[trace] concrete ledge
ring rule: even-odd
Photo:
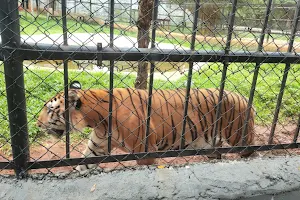
[[[162,199],[228,199],[247,198],[260,200],[258,195],[267,195],[265,199],[269,199],[274,198],[269,194],[276,194],[296,190],[300,190],[300,157],[276,157],[272,158],[258,158],[246,161],[226,161],[214,163],[201,163],[187,166],[158,169],[154,167],[131,170],[129,169],[91,175],[86,177],[73,175],[63,179],[61,178],[47,177],[42,180],[36,180],[42,176],[37,175],[26,180],[18,180],[10,178],[0,177],[0,199],[29,200],[53,199],[60,200],[73,199],[71,200],[82,199],[90,200],[97,199]],[[294,192],[294,196],[300,193]]]

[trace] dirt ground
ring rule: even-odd
[[[50,139],[41,143],[32,145],[30,148],[30,156],[32,161],[37,160],[55,160],[59,159],[64,158],[65,154],[65,142],[61,140]],[[296,124],[288,124],[284,125],[277,125],[274,138],[274,143],[277,144],[292,143],[296,126]],[[208,158],[205,156],[188,156],[186,157],[164,158],[156,159],[156,165],[173,165],[199,162],[208,161]],[[256,126],[255,145],[260,145],[267,144],[270,132],[271,126]],[[287,150],[274,150],[262,152],[258,152],[253,156],[258,156],[262,157],[278,155],[300,155],[300,149],[291,149]],[[70,155],[71,158],[77,158],[81,156],[86,144],[86,141],[79,142],[73,142],[70,147],[71,154]],[[136,161],[124,161],[126,162],[104,163],[100,164],[100,167],[110,169],[122,168],[137,165]],[[30,174],[31,173],[48,173],[69,172],[74,168],[70,166],[68,167],[59,167],[48,169],[43,169],[31,170]],[[223,154],[221,159],[231,159],[229,160],[239,159],[239,156],[236,154]],[[11,155],[6,155],[0,150],[0,162],[1,162],[13,159]],[[14,174],[13,170],[0,170],[0,174]],[[121,154],[125,152],[119,150],[114,150],[111,154]],[[224,146],[228,146],[227,144],[223,145]]]

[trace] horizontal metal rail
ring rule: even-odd
[[[0,162],[0,169],[15,169],[15,165],[13,161],[9,161],[11,162]]]
[[[240,153],[246,151],[265,151],[272,150],[289,149],[300,148],[300,143],[292,143],[290,144],[277,144],[257,146],[246,146],[226,147],[222,147],[206,149],[181,150],[172,150],[166,151],[150,152],[130,154],[126,154],[112,155],[102,156],[83,158],[75,158],[59,160],[35,161],[30,161],[28,164],[29,169],[50,168],[55,167],[70,166],[74,166],[80,164],[106,163],[111,162],[116,162],[136,160],[140,159],[155,158],[178,157],[197,155],[206,155],[211,154],[217,151],[222,154],[229,153]],[[0,162],[0,169],[14,169],[14,162]]]
[[[230,52],[227,56],[224,51],[201,51],[181,50],[167,49],[127,48],[122,48],[108,47],[104,48],[99,52],[96,46],[89,47],[75,46],[39,45],[33,45],[23,44],[19,49],[3,46],[2,49],[8,51],[18,51],[24,60],[62,60],[66,59],[73,60],[95,60],[95,57],[101,55],[103,60],[132,61],[138,61],[142,60],[147,61],[180,62],[221,62],[225,61],[232,62],[252,62],[275,63],[288,63],[293,64],[300,63],[300,54],[298,53],[265,52],[264,53],[258,52]],[[0,54],[0,60],[4,61],[4,55]]]
[[[178,157],[197,155],[206,155],[214,153],[216,150],[222,154],[229,153],[238,153],[246,151],[263,151],[272,150],[300,148],[300,143],[292,143],[290,144],[278,144],[274,145],[252,146],[231,147],[221,148],[200,149],[186,150],[172,150],[166,151],[150,152],[131,154],[126,154],[112,155],[102,156],[83,158],[77,158],[58,160],[53,160],[33,162],[28,162],[28,166],[30,169],[49,168],[53,167],[70,166],[81,164],[105,163],[112,162],[117,162],[135,160],[153,158]]]

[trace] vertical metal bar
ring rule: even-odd
[[[97,65],[99,68],[102,67],[102,62],[103,58],[102,60],[102,54],[97,54]],[[102,43],[97,43],[97,50],[99,53],[102,49]]]
[[[90,16],[92,19],[92,0],[89,0],[89,6]]]
[[[68,61],[67,59],[63,61],[64,73],[64,92],[66,113],[65,117],[66,131],[66,158],[70,158],[70,130],[69,111],[68,92]],[[63,43],[64,45],[68,45],[67,34],[68,30],[67,28],[66,9],[66,0],[62,0],[62,10],[63,36]]]
[[[190,94],[190,90],[192,77],[193,63],[194,62],[189,62],[189,67],[188,76],[186,93],[185,98],[184,112],[183,117],[184,115],[182,127],[181,138],[180,148],[183,149],[184,149],[185,145],[185,136],[186,122],[188,107],[189,100]],[[193,22],[193,29],[191,41],[191,45],[190,47],[193,52],[195,49],[195,40],[197,32],[198,26],[198,20],[200,5],[200,0],[196,0],[195,6],[195,10]]]
[[[111,146],[112,128],[112,114],[113,90],[113,83],[114,65],[114,60],[110,60],[110,74],[109,95],[109,110],[108,129],[108,149],[109,155],[111,152]],[[112,48],[113,47],[114,37],[114,0],[110,0],[110,21],[109,19],[110,25],[110,42],[109,46]]]
[[[293,141],[295,143],[297,143],[298,135],[299,137],[300,127],[300,113],[299,116],[296,131],[295,129],[295,133]]]
[[[229,63],[228,64],[228,59],[226,56],[227,55],[229,54],[230,49],[234,23],[237,4],[237,0],[233,0],[232,7],[228,29],[228,33],[226,43],[224,55],[225,55],[225,60],[224,60],[223,64],[223,68],[219,95],[217,108],[216,113],[216,122],[214,123],[213,132],[213,146],[215,146],[217,133],[218,133],[218,122],[220,119],[221,111],[221,107],[223,96],[225,86],[225,82],[226,78],[227,70]]]
[[[26,110],[26,101],[24,87],[23,64],[23,60],[18,50],[9,51],[4,49],[7,47],[13,48],[17,49],[20,48],[20,30],[18,6],[18,0],[13,0],[9,1],[5,0],[0,0],[1,7],[0,12],[0,25],[4,62],[4,67],[5,79],[7,98],[9,121],[13,159],[15,166],[14,170],[16,174],[17,178],[25,178],[27,175],[27,166],[29,159],[29,147],[28,134]]]
[[[245,145],[246,143],[246,139],[245,137],[247,133],[248,123],[250,117],[251,109],[253,102],[254,94],[256,86],[259,71],[260,65],[261,67],[261,62],[257,62],[256,64],[251,87],[250,94],[248,102],[246,114],[246,118],[244,124],[242,132],[242,145]],[[263,25],[263,28],[262,28],[259,42],[258,47],[258,52],[261,52],[263,48],[264,39],[266,32],[267,26],[268,28],[268,23],[269,17],[271,12],[272,0],[269,0],[266,9],[266,13]]]
[[[286,67],[285,67],[283,76],[280,90],[278,96],[277,102],[274,115],[273,121],[269,138],[269,144],[273,143],[273,139],[277,123],[283,96],[286,83],[288,74],[290,67],[290,63],[286,63]],[[291,36],[287,52],[290,53],[292,52],[295,36],[295,34],[297,30],[298,23],[300,16],[300,0],[298,0],[296,9],[293,21],[293,24],[291,32]]]
[[[184,33],[185,26],[186,22],[186,8],[187,6],[185,2],[183,5],[183,12],[184,10],[183,14],[183,18],[182,29],[182,33]]]
[[[151,62],[150,73],[149,83],[148,96],[147,113],[146,124],[145,143],[145,152],[149,151],[148,150],[148,144],[149,140],[148,140],[150,128],[150,121],[152,101],[152,96],[153,88],[154,76],[155,64],[152,60]],[[154,6],[152,15],[152,19],[153,23],[151,37],[151,48],[155,48],[156,32],[157,23],[158,9],[159,2],[158,0],[154,0]]]
[[[132,0],[130,0],[130,6],[129,10],[130,8],[129,16],[130,14],[129,19],[129,24],[132,25],[133,23],[132,10],[133,3]]]
[[[268,26],[266,30],[267,32],[267,37],[266,41],[268,44],[269,40],[269,39],[271,35],[271,27],[273,27],[273,23],[274,17],[275,16],[271,15],[269,20],[271,21],[268,23]],[[271,9],[271,10],[275,11],[274,10],[275,7],[274,7],[276,4],[276,0],[274,0],[272,4]]]

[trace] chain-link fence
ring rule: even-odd
[[[298,34],[300,1],[280,0],[221,1],[207,0],[184,1],[178,0],[163,1],[153,0],[88,1],[72,0],[12,1],[2,0],[0,11],[1,39],[0,64],[1,68],[0,173],[10,173],[14,169],[18,177],[24,177],[30,169],[33,173],[52,173],[93,168],[115,169],[143,164],[154,164],[158,166],[193,163],[217,158],[232,159],[270,155],[299,154],[297,139],[300,125],[299,104],[300,95],[299,40]]]

